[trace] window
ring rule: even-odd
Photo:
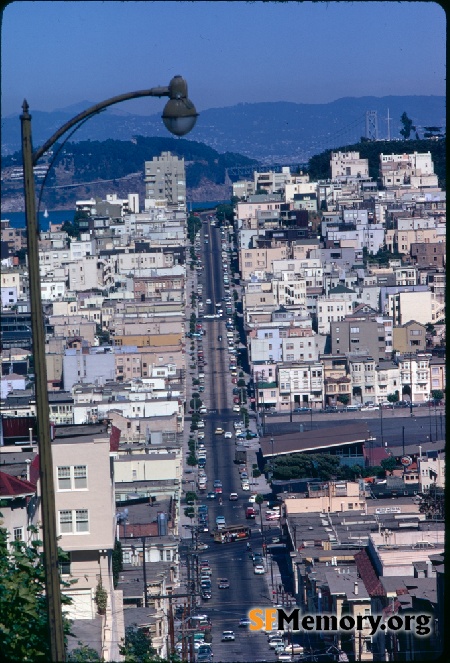
[[[60,574],[63,575],[71,575],[71,568],[70,553],[68,553],[69,557],[69,559],[68,560],[60,561],[59,564]]]
[[[81,510],[76,510],[76,532],[88,532],[89,528],[88,517],[88,509],[83,509]]]
[[[75,466],[60,466],[57,468],[58,474],[58,490],[80,490],[87,489],[87,465],[77,465]]]
[[[61,534],[68,533],[72,533],[72,511],[65,510],[59,512],[59,516],[60,532]]]
[[[79,509],[77,510],[64,510],[59,512],[59,526],[60,534],[84,533],[89,531],[88,509]]]
[[[16,541],[23,541],[23,527],[17,527],[13,529],[13,540]]]

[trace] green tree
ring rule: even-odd
[[[381,460],[381,466],[385,471],[390,473],[392,475],[393,472],[397,465],[397,463],[395,457],[391,456],[388,457]]]
[[[10,541],[8,551],[8,534],[6,528],[0,527],[0,649],[3,660],[11,662],[26,663],[46,663],[51,660],[45,590],[45,571],[43,561],[43,553],[39,551],[43,543],[39,540],[34,540],[28,545],[22,541]],[[70,633],[70,622],[63,617],[64,632],[66,636]],[[61,593],[62,605],[71,604],[71,598]],[[29,527],[31,534],[37,535],[38,529]],[[62,587],[68,587],[71,583],[60,582]],[[60,560],[64,558],[64,553],[60,552]]]
[[[337,400],[343,404],[344,406],[348,404],[350,400],[350,396],[347,394],[340,394],[337,396]]]
[[[424,491],[419,508],[420,513],[426,514],[426,519],[437,520],[445,520],[445,496],[444,489],[436,487],[433,483],[428,490]]]
[[[103,660],[99,655],[96,650],[86,645],[79,641],[78,644],[79,646],[70,652],[67,657],[67,663],[84,663],[99,662]]]
[[[404,140],[408,140],[410,137],[412,131],[416,132],[416,128],[413,124],[412,120],[408,116],[404,111],[400,119],[403,126],[403,129],[400,130],[400,134],[403,136]]]
[[[123,555],[121,542],[118,540],[116,540],[114,546],[112,556],[112,560],[113,582],[114,588],[117,588],[119,577],[119,575],[123,569]]]
[[[396,392],[387,395],[387,401],[390,403],[395,403],[399,401],[399,393],[397,389]]]
[[[441,401],[444,397],[444,393],[442,390],[436,389],[431,391],[431,396],[433,400],[437,401]]]
[[[137,624],[134,624],[126,628],[125,633],[125,638],[122,645],[118,648],[123,657],[124,655],[125,663],[152,663],[159,659],[156,655],[156,650],[152,647],[152,643],[151,639],[142,629],[138,628]]]

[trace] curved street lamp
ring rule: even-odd
[[[183,136],[193,129],[198,116],[195,107],[187,96],[187,83],[181,76],[174,76],[167,87],[157,87],[116,96],[94,105],[68,121],[48,139],[42,147],[34,151],[32,147],[31,118],[27,101],[23,102],[21,120],[22,151],[29,279],[31,317],[35,374],[36,414],[38,429],[39,467],[41,492],[43,544],[51,658],[53,662],[65,660],[64,641],[58,560],[54,483],[51,444],[49,407],[45,350],[45,335],[39,269],[39,231],[36,210],[35,185],[33,167],[44,154],[68,131],[112,105],[125,101],[142,97],[170,97],[161,116],[166,127],[175,136]]]

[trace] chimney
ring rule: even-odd
[[[358,583],[356,580],[354,583],[354,593],[357,597],[358,593]]]

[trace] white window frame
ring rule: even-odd
[[[66,509],[58,511],[58,527],[60,535],[78,535],[89,534],[89,509]],[[67,525],[67,528],[63,532],[62,525],[63,524]],[[61,519],[64,515],[65,520]],[[83,524],[87,522],[87,526]]]
[[[72,465],[68,466],[57,466],[57,480],[58,492],[79,491],[88,490],[88,478],[87,465]],[[61,487],[61,481],[65,481],[69,483],[69,485],[65,487]],[[66,476],[62,476],[64,470]],[[82,483],[86,485],[76,485]]]

